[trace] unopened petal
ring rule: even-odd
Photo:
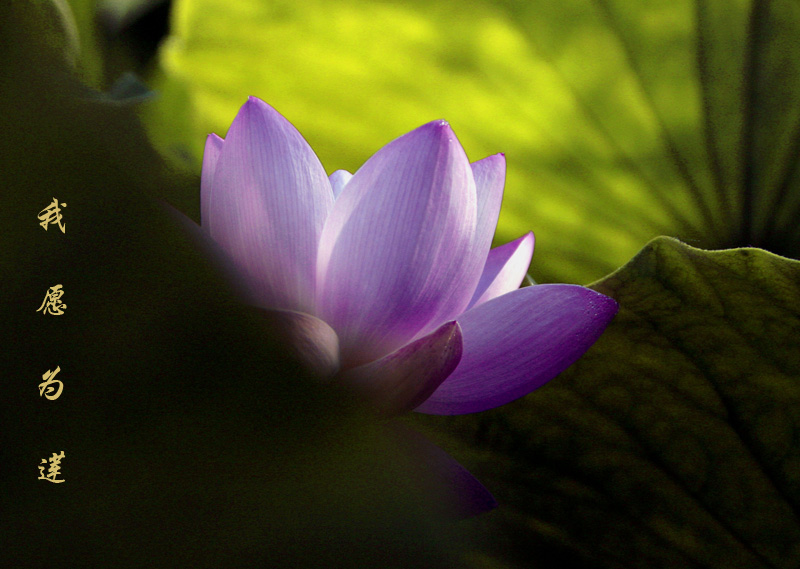
[[[212,238],[232,257],[258,292],[260,307],[314,312],[317,247],[324,222],[333,205],[333,197],[325,171],[315,154],[297,130],[281,115],[262,101],[251,97],[238,113],[228,132],[216,166],[208,211],[208,229]]]
[[[534,233],[529,233],[516,240],[493,249],[489,253],[479,282],[468,309],[511,291],[518,289],[525,277],[532,258],[534,246]]]
[[[460,414],[482,411],[503,405],[527,394],[553,378],[572,364],[597,340],[618,309],[617,303],[612,299],[589,289],[575,285],[545,284],[523,288],[496,298],[466,312],[458,320],[462,328],[464,351],[458,367],[416,411],[434,414]]]
[[[335,170],[329,177],[334,199],[338,198],[344,188],[353,176],[354,175],[345,170]]]
[[[459,325],[454,321],[445,324],[431,334],[413,342],[378,360],[343,372],[340,376],[341,382],[364,394],[382,414],[391,416],[412,410],[428,398],[457,366],[462,354],[462,343]]]
[[[444,315],[465,309],[480,275],[480,263],[473,267],[472,256],[476,214],[475,184],[466,155],[448,124],[442,120],[424,125],[385,146],[357,171],[335,203],[322,235],[318,267],[321,315],[338,332],[345,364],[356,365],[381,357],[408,342],[425,327],[445,321]],[[474,282],[468,292],[453,283]]]

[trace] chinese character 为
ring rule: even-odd
[[[54,483],[61,483],[66,481],[63,479],[56,479],[60,473],[60,461],[66,456],[63,450],[59,454],[53,453],[49,460],[47,459],[42,459],[41,463],[38,467],[40,474],[38,480],[45,480]],[[48,470],[48,474],[45,476],[44,472],[45,466],[49,461],[50,465]]]
[[[54,400],[58,398],[62,392],[63,388],[63,383],[59,380],[55,380],[54,378],[60,371],[60,366],[57,366],[55,370],[53,371],[48,370],[45,374],[41,375],[44,382],[39,384],[40,396],[44,395],[48,400]],[[55,389],[54,384],[58,384],[58,388],[54,395],[52,393]]]
[[[38,218],[41,222],[40,224],[46,231],[49,224],[57,224],[63,233],[65,233],[65,225],[61,223],[62,218],[61,211],[58,200],[54,196],[53,202],[39,213]],[[60,203],[61,206],[66,207],[67,203]]]
[[[42,304],[37,312],[43,310],[43,314],[62,315],[64,310],[67,308],[67,305],[62,303],[60,299],[63,294],[62,285],[58,284],[49,289]]]

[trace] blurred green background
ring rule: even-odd
[[[197,176],[207,133],[223,135],[246,96],[256,95],[280,110],[306,136],[328,170],[355,169],[385,143],[427,121],[443,117],[450,121],[472,161],[497,152],[506,152],[509,172],[495,245],[533,229],[538,241],[531,273],[537,281],[590,282],[616,269],[656,235],[670,235],[706,249],[756,245],[790,257],[798,257],[800,197],[797,163],[800,146],[798,4],[790,0],[714,0],[416,1],[118,0],[74,0],[84,75],[98,86],[109,86],[124,71],[134,69],[156,95],[139,108],[152,140],[171,163]],[[180,208],[197,211],[197,193],[168,196]],[[91,9],[97,9],[101,26],[92,28]]]

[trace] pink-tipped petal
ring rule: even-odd
[[[418,432],[396,421],[392,421],[388,425],[397,442],[398,447],[402,448],[422,470],[420,475],[434,494],[433,499],[442,506],[442,513],[447,516],[461,519],[482,514],[497,507],[497,502],[490,492],[466,469],[447,453]]]
[[[457,366],[462,354],[462,345],[460,327],[454,320],[445,324],[431,334],[413,342],[378,360],[346,371],[340,374],[341,381],[364,395],[384,415],[392,416],[412,410],[429,397]]]
[[[207,226],[211,236],[234,260],[258,292],[259,306],[313,312],[315,303],[316,264],[317,248],[325,220],[333,206],[333,195],[324,169],[315,154],[294,126],[264,102],[252,97],[240,110],[229,129],[216,166],[208,211]]]
[[[527,287],[498,297],[466,312],[458,320],[462,328],[464,352],[458,367],[416,411],[433,414],[459,414],[477,412],[500,406],[525,395],[549,381],[576,361],[599,337],[618,309],[617,303],[612,299],[589,289],[575,285],[545,284]]]
[[[339,333],[344,365],[357,365],[381,357],[406,343],[428,325],[437,325],[446,320],[445,315],[464,311],[480,275],[482,260],[475,264],[473,255],[476,212],[475,186],[471,169],[461,146],[447,122],[435,120],[388,144],[367,161],[355,174],[337,200],[323,231],[318,266],[320,314]]]
[[[224,140],[214,133],[212,133],[207,136],[204,152],[201,173],[201,226],[207,226],[209,217],[209,205],[210,205],[214,174],[219,156],[223,146]]]
[[[531,261],[534,247],[534,233],[529,233],[516,240],[493,249],[489,252],[484,269],[468,309],[476,306],[511,291],[518,289],[526,274]]]
[[[335,170],[329,177],[334,199],[338,198],[344,188],[353,176],[354,175],[345,170]]]
[[[260,309],[261,313],[271,328],[273,334],[285,342],[285,346],[307,371],[321,379],[331,378],[339,369],[339,352],[337,335],[327,323],[311,315],[300,312],[281,310],[268,310]]]

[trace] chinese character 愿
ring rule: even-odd
[[[44,299],[42,304],[36,312],[43,310],[43,314],[62,315],[67,306],[67,305],[61,302],[60,299],[64,292],[61,283],[49,288]]]
[[[49,460],[47,459],[42,459],[41,463],[38,467],[40,474],[38,480],[45,480],[54,483],[61,483],[66,481],[63,479],[56,479],[60,473],[60,462],[65,456],[65,452],[61,451],[59,454],[53,453]],[[44,472],[45,466],[49,462],[50,464],[46,477]]]
[[[65,233],[65,224],[62,224],[62,220],[61,209],[58,201],[54,196],[53,202],[39,213],[38,218],[41,222],[40,225],[46,230],[48,229],[48,225],[56,223],[63,233]],[[67,203],[61,203],[61,207],[66,207]]]
[[[55,380],[54,378],[60,371],[60,366],[57,366],[53,372],[49,370],[41,376],[45,381],[39,384],[40,396],[44,395],[48,400],[54,400],[58,398],[62,392],[63,388],[63,383],[59,380]],[[58,384],[57,391],[53,394],[52,394],[55,389],[54,384]]]

